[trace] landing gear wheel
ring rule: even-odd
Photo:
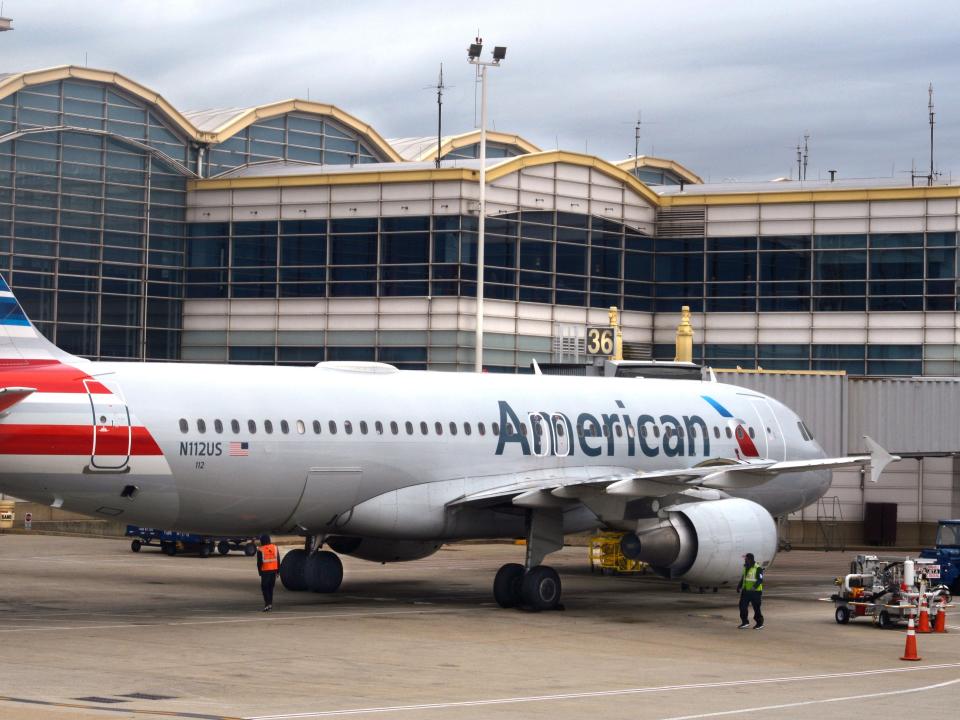
[[[282,559],[279,571],[281,583],[283,584],[284,588],[290,591],[303,591],[307,590],[307,586],[305,574],[305,570],[307,562],[307,553],[302,549],[295,549],[286,553]]]
[[[199,548],[198,553],[201,558],[208,558],[213,553],[214,549],[213,543],[202,543]]]
[[[521,588],[525,570],[522,564],[510,563],[502,566],[496,574],[493,587],[494,597],[498,605],[503,608],[509,608],[518,606],[522,603]]]
[[[250,557],[254,556],[257,552],[255,543],[249,542],[244,547],[244,552],[245,556]]]
[[[524,604],[534,611],[555,610],[559,605],[561,593],[561,585],[559,576],[553,568],[541,565],[533,568],[526,573],[521,584],[521,595]]]
[[[838,606],[835,611],[835,619],[838,624],[845,624],[849,623],[851,615],[848,607],[842,606]]]
[[[131,542],[131,550],[134,552],[140,552],[142,546],[142,542],[138,539],[136,539]]]
[[[888,611],[883,609],[879,614],[877,618],[877,625],[882,629],[890,629],[893,625],[893,621]]]
[[[304,575],[307,587],[310,591],[318,593],[333,593],[338,589],[342,581],[343,575],[342,563],[337,555],[328,551],[320,551],[310,556],[307,561]]]
[[[225,540],[220,540],[217,545],[217,552],[221,555],[228,555],[230,551],[230,547],[229,543]]]

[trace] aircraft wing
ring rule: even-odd
[[[601,493],[632,498],[656,498],[669,496],[690,489],[733,490],[758,486],[781,474],[851,467],[871,467],[871,482],[876,482],[884,468],[899,457],[890,454],[869,437],[865,438],[871,454],[863,455],[788,461],[759,460],[755,461],[711,461],[691,468],[635,473],[609,470],[593,476],[571,477],[552,475],[519,479],[463,496],[448,505],[488,505],[508,502],[519,507],[561,507],[574,504],[586,495]]]

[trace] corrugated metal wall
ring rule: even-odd
[[[891,452],[917,454],[960,453],[960,378],[873,378],[859,377],[849,379],[849,416],[848,420],[850,451],[854,453],[866,452],[861,436],[869,435]]]
[[[778,400],[799,414],[824,449],[831,455],[846,455],[846,400],[848,377],[842,374],[817,374],[735,371],[716,371],[718,381],[755,390]]]

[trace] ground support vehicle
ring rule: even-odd
[[[948,604],[951,598],[949,589],[942,585],[927,587],[928,576],[925,567],[929,567],[929,563],[902,558],[867,555],[859,555],[851,562],[850,573],[835,580],[840,590],[829,598],[835,604],[835,619],[838,624],[846,624],[852,619],[859,617],[870,617],[879,628],[888,628],[917,616],[921,595],[924,599],[929,609],[944,598]]]
[[[939,521],[935,547],[922,550],[920,555],[921,559],[932,560],[938,567],[939,576],[937,581],[949,587],[954,595],[960,594],[960,519],[944,520]]]
[[[644,573],[648,566],[644,562],[627,558],[622,551],[621,543],[624,533],[602,533],[590,538],[589,547],[590,568],[592,573],[598,571],[602,574],[623,574]]]
[[[151,546],[158,545],[162,552],[171,556],[181,553],[196,553],[203,557],[208,557],[215,552],[225,556],[232,550],[244,552],[248,557],[256,554],[256,546],[252,538],[236,537],[223,538],[128,525],[125,535],[132,538],[131,547],[132,552],[139,552],[143,546]]]

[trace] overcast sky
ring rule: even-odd
[[[517,134],[547,150],[558,146],[618,161],[633,153],[635,120],[642,111],[640,153],[673,158],[711,181],[765,179],[795,174],[795,146],[806,130],[810,135],[810,180],[838,168],[841,177],[907,177],[913,160],[924,173],[929,163],[927,85],[935,85],[937,165],[945,174],[960,173],[959,4],[950,2],[859,0],[649,2],[562,0],[547,2],[490,0],[469,5],[452,1],[162,0],[97,1],[4,0],[4,15],[13,18],[14,32],[0,34],[0,73],[75,63],[120,72],[160,93],[181,110],[245,106],[298,97],[334,104],[369,123],[389,138],[436,133],[435,82],[442,61],[446,84],[443,129],[452,134],[474,127],[474,74],[464,50],[479,29],[487,45],[508,45],[507,60],[489,74],[490,127]]]

